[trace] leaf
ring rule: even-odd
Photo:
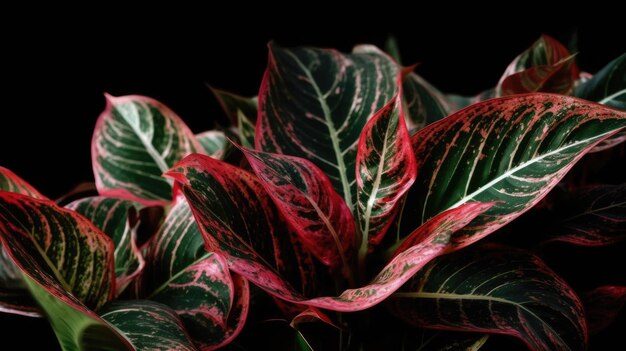
[[[404,287],[390,298],[390,306],[394,314],[411,323],[430,328],[506,334],[522,339],[532,350],[584,350],[587,343],[587,332],[582,305],[572,289],[537,257],[518,250],[493,246],[463,251],[456,254],[442,257],[430,263]]]
[[[243,146],[249,148],[254,148],[255,144],[255,124],[245,116],[241,110],[237,110],[238,121],[239,137]]]
[[[180,183],[181,190],[189,203],[208,248],[222,253],[226,258],[231,269],[272,295],[290,302],[339,311],[359,311],[376,305],[398,288],[425,264],[430,260],[440,254],[451,251],[463,245],[462,237],[450,244],[451,235],[470,221],[481,212],[489,208],[492,204],[471,203],[439,215],[417,230],[423,240],[419,244],[400,254],[393,260],[367,286],[347,290],[337,297],[321,297],[309,299],[296,291],[267,260],[272,256],[258,254],[260,246],[252,240],[259,240],[274,233],[267,223],[274,223],[270,216],[271,202],[257,180],[248,173],[230,165],[201,155],[191,155],[165,174]]]
[[[412,328],[406,331],[402,339],[402,350],[437,351],[456,351],[460,350],[469,351],[477,351],[481,349],[489,339],[489,334],[484,334],[435,330],[429,330]]]
[[[583,303],[585,307],[590,334],[596,334],[607,327],[616,319],[626,302],[626,286],[602,286],[582,295]]]
[[[356,150],[360,133],[369,118],[397,93],[396,81],[399,73],[395,63],[389,58],[373,52],[343,54],[336,51],[310,48],[282,49],[270,42],[268,63],[259,94],[259,120],[257,120],[255,140],[257,150],[301,157],[313,162],[329,177],[336,191],[343,195],[349,208],[353,209],[356,198],[355,171]]]
[[[417,161],[418,174],[409,196],[407,207],[416,212],[404,211],[406,221],[417,217],[420,223],[443,211],[468,202],[498,202],[491,209],[468,225],[459,235],[474,235],[478,233],[493,232],[520,215],[541,200],[582,156],[598,143],[626,126],[626,113],[574,98],[548,94],[531,94],[489,100],[471,106],[425,128],[411,138]]]
[[[214,130],[210,130],[196,135],[196,138],[200,144],[205,154],[218,159],[222,159],[224,155],[224,151],[226,147],[226,137],[222,131]]]
[[[583,246],[600,246],[609,245],[626,239],[626,184],[620,185],[602,185],[583,188],[569,194],[566,202],[557,206],[561,209],[547,231],[550,237],[546,242],[560,241]]]
[[[84,216],[113,240],[115,261],[116,291],[116,295],[120,295],[123,290],[141,273],[144,267],[145,263],[141,253],[136,245],[135,232],[137,226],[138,216],[137,211],[141,209],[140,205],[132,201],[113,198],[101,197],[89,197],[72,202],[64,207],[76,211]]]
[[[412,148],[409,134],[404,121],[401,96],[397,94],[391,101],[374,115],[366,124],[359,140],[357,155],[357,208],[361,237],[359,249],[359,258],[363,259],[367,254],[368,246],[378,245],[387,231],[399,209],[399,203],[414,181],[416,176],[416,163]]]
[[[0,312],[11,313],[34,317],[40,316],[39,309],[29,293],[18,268],[17,268],[4,248],[0,244]],[[7,191],[22,194],[37,198],[46,198],[33,187],[10,170],[0,166],[0,191]]]
[[[575,62],[575,55],[571,55],[569,51],[563,45],[553,38],[543,34],[531,47],[514,59],[503,75],[496,89],[498,96],[528,93],[533,92],[547,92],[563,94],[570,94],[579,75],[579,71]]]
[[[330,181],[321,170],[308,160],[296,157],[260,152],[240,147],[246,158],[267,192],[274,201],[278,208],[295,231],[305,248],[314,254],[325,265],[344,268],[344,273],[348,274],[350,252],[354,249],[356,229],[351,212],[339,194],[335,192]]]
[[[175,113],[159,102],[147,97],[133,95],[118,97],[107,96],[107,106],[98,119],[92,141],[92,164],[99,195],[124,198],[148,205],[164,204],[171,200],[172,186],[161,175],[186,155],[202,149],[189,129]]]
[[[597,73],[590,79],[576,87],[573,95],[587,100],[594,101],[622,110],[626,110],[626,53],[612,61]]]
[[[36,199],[23,195],[0,191],[0,239],[14,262],[22,272],[39,282],[51,277],[57,279],[61,287],[72,294],[88,307],[96,309],[112,298],[115,290],[115,278],[113,266],[113,245],[111,239],[99,230],[88,220],[72,211],[61,208],[48,200]]]
[[[128,339],[132,342],[136,350],[188,351],[194,351],[196,350],[186,333],[181,321],[173,310],[166,306],[156,302],[144,300],[133,300],[131,301],[116,301],[107,305],[100,313],[102,318],[115,327],[123,332]]]
[[[227,115],[231,121],[232,125],[237,126],[238,130],[238,136],[242,144],[246,147],[253,148],[255,144],[254,140],[255,130],[255,123],[257,119],[258,109],[258,97],[244,97],[221,90],[212,88],[211,90]]]
[[[389,35],[386,39],[384,45],[384,51],[398,63],[398,64],[402,64],[402,62],[398,43],[396,37],[392,35]]]
[[[422,128],[447,116],[450,109],[449,103],[443,94],[420,76],[415,73],[410,73],[405,76],[403,80],[403,96],[406,102],[406,106],[407,122],[409,129],[412,133]]]
[[[249,302],[249,289],[247,281],[238,276],[229,274],[227,263],[219,254],[205,251],[203,238],[194,220],[187,202],[182,199],[175,203],[155,237],[150,243],[147,256],[148,262],[142,286],[148,298],[162,303],[174,309],[181,319],[195,344],[202,350],[215,349],[228,343],[238,335],[242,328],[246,319]]]
[[[496,97],[496,93],[495,88],[490,88],[474,96],[465,96],[453,94],[449,94],[445,95],[445,99],[447,102],[446,107],[447,105],[448,114],[451,114],[473,104],[490,99]]]

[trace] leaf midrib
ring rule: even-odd
[[[154,147],[151,142],[145,139],[142,132],[138,130],[137,126],[130,122],[125,116],[125,114],[121,113],[122,116],[127,123],[144,146],[146,150],[151,157],[159,168],[162,173],[166,172],[169,168],[161,156]],[[140,115],[137,107],[135,103],[131,102],[132,110],[136,116],[138,123],[140,120]],[[153,119],[152,113],[149,106],[145,106],[146,109]]]

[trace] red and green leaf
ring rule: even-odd
[[[530,254],[509,248],[497,247],[484,247],[442,257],[432,262],[414,277],[401,290],[391,296],[389,305],[394,314],[409,322],[425,327],[438,329],[506,334],[522,339],[532,350],[583,350],[587,343],[587,331],[583,307],[573,290],[538,258]]]
[[[40,316],[39,309],[29,293],[23,280],[22,275],[4,248],[0,244],[0,312],[13,313],[28,316]],[[36,198],[46,198],[33,187],[21,178],[11,171],[3,167],[0,167],[0,191],[5,191],[17,193],[30,196]]]
[[[336,51],[310,48],[282,49],[270,43],[268,64],[259,93],[259,117],[257,121],[255,140],[257,150],[301,157],[313,162],[329,177],[336,191],[343,195],[349,208],[353,209],[356,201],[355,169],[356,153],[359,136],[368,119],[397,93],[396,80],[399,72],[393,60],[380,54],[367,52],[363,53],[343,54]]]
[[[583,188],[567,195],[568,200],[559,205],[559,210],[552,226],[547,230],[550,237],[547,241],[560,241],[583,246],[605,246],[626,239],[626,184],[620,185],[605,185]]]
[[[494,99],[473,105],[425,128],[411,138],[417,161],[418,174],[409,196],[412,211],[404,211],[405,219],[411,220],[417,215],[422,223],[442,211],[470,202],[497,202],[490,210],[477,218],[459,234],[469,236],[485,232],[493,232],[520,215],[542,199],[583,155],[601,141],[617,132],[626,125],[626,113],[574,98],[548,94],[530,94]]]
[[[250,149],[240,148],[267,192],[272,198],[286,220],[293,228],[306,249],[313,253],[321,262],[328,266],[346,268],[351,264],[348,260],[355,245],[355,224],[350,210],[346,205],[341,196],[335,192],[330,181],[323,172],[310,161],[297,157],[255,151]]]
[[[141,253],[136,245],[135,232],[138,222],[137,211],[141,209],[141,205],[131,201],[113,198],[101,197],[89,197],[72,202],[64,207],[76,211],[84,216],[113,240],[115,263],[115,269],[117,296],[142,272],[145,263]]]
[[[366,309],[379,303],[396,290],[424,265],[438,255],[452,251],[454,246],[463,247],[463,237],[454,239],[454,243],[450,243],[452,234],[493,205],[475,203],[464,205],[439,215],[417,230],[422,239],[418,244],[399,254],[366,286],[347,290],[337,297],[321,297],[309,299],[296,291],[291,286],[269,262],[271,256],[258,254],[258,246],[253,240],[260,240],[266,235],[272,235],[273,231],[268,228],[268,223],[275,223],[270,217],[271,201],[259,182],[248,173],[225,163],[200,155],[193,155],[188,157],[166,174],[181,183],[181,190],[187,199],[209,249],[217,250],[225,255],[230,268],[274,296],[291,302],[340,311],[356,311]]]
[[[189,129],[173,111],[156,100],[141,96],[112,97],[107,95],[107,106],[100,116],[95,128],[92,141],[92,165],[98,190],[101,195],[124,198],[144,204],[162,204],[171,200],[172,189],[170,183],[160,175],[188,154],[201,150],[201,147]]]
[[[499,96],[537,92],[544,92],[564,94],[568,94],[572,92],[575,83],[579,76],[579,71],[575,62],[575,55],[571,55],[563,45],[554,39],[546,35],[542,35],[531,47],[514,59],[505,72],[500,81],[496,90]]]
[[[165,305],[156,302],[144,300],[133,300],[131,301],[116,301],[109,304],[100,311],[101,318],[121,331],[132,344],[135,350],[166,351],[195,351],[196,349],[187,334],[180,320],[174,311]]]
[[[615,320],[626,303],[626,286],[612,286],[602,286],[584,294],[581,297],[585,308],[590,334],[595,334],[606,328]]]
[[[406,121],[410,132],[412,133],[422,128],[427,125],[444,118],[451,112],[450,104],[442,93],[416,73],[409,73],[403,79],[402,87],[403,95],[406,105],[405,111],[406,115]]]
[[[227,146],[227,140],[224,132],[216,130],[211,130],[198,134],[195,136],[201,147],[203,151],[203,153],[214,158],[222,159],[225,154],[225,149]]]
[[[367,253],[369,246],[377,245],[383,238],[398,211],[400,202],[416,178],[416,163],[411,144],[410,137],[404,120],[401,95],[396,95],[391,101],[374,115],[366,124],[359,140],[357,155],[357,173],[356,177],[357,187],[357,210],[360,228],[361,240],[359,247],[359,258],[364,258]]]
[[[244,97],[221,90],[212,88],[212,91],[225,112],[231,121],[232,125],[237,126],[239,139],[242,145],[249,148],[254,148],[255,123],[256,123],[258,111],[258,97]]]
[[[174,309],[181,319],[195,344],[202,350],[215,349],[228,343],[238,335],[245,323],[249,302],[249,289],[247,281],[239,276],[230,274],[226,261],[219,254],[206,251],[204,241],[187,203],[184,199],[179,199],[170,211],[163,224],[149,246],[147,256],[148,262],[142,283],[142,289],[148,298],[162,303]]]

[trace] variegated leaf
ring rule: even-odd
[[[113,245],[111,239],[82,216],[72,211],[58,207],[50,200],[36,199],[16,193],[0,192],[0,238],[5,248],[21,271],[39,282],[44,275],[56,278],[61,286],[90,308],[98,308],[114,296],[115,284]]]
[[[165,305],[156,302],[144,300],[133,300],[131,301],[116,301],[109,304],[100,311],[101,318],[122,331],[137,351],[195,351],[196,349],[187,334],[180,320],[174,311]]]
[[[268,64],[259,94],[259,118],[257,122],[255,140],[257,150],[306,158],[320,168],[330,179],[336,191],[343,195],[349,208],[353,209],[356,201],[355,166],[357,144],[361,131],[368,119],[397,93],[396,80],[399,72],[393,60],[374,53],[343,54],[336,51],[310,48],[282,49],[270,43]]]
[[[575,55],[571,55],[564,46],[553,38],[543,34],[531,47],[514,59],[503,75],[496,89],[498,96],[528,93],[533,92],[547,92],[563,94],[568,94],[572,92],[575,83],[579,76],[579,71],[575,62]]]
[[[143,269],[145,263],[141,253],[136,245],[135,236],[135,230],[138,222],[137,211],[141,209],[141,205],[131,201],[113,198],[101,197],[90,197],[77,200],[65,206],[67,208],[82,214],[113,240],[114,247],[116,286],[118,296],[125,289],[132,280],[140,274]]]
[[[626,53],[612,61],[597,73],[590,79],[576,87],[573,95],[587,100],[594,101],[622,110],[626,110]]]
[[[584,246],[600,246],[609,245],[617,242],[626,239],[626,184],[614,186],[610,185],[594,186],[580,189],[567,195],[567,201],[558,205],[558,215],[553,220],[555,224],[545,229],[550,238],[546,241],[561,241]]]
[[[258,101],[257,97],[244,97],[221,90],[217,89],[211,88],[212,91],[230,120],[232,125],[237,126],[238,130],[238,136],[241,143],[244,147],[254,148],[255,123],[256,123],[258,111]]]
[[[349,258],[355,246],[355,225],[352,214],[340,195],[335,192],[330,181],[321,170],[308,160],[297,157],[255,151],[244,148],[240,148],[267,192],[272,198],[288,223],[293,227],[301,242],[311,252],[324,264],[333,267],[341,267],[346,275],[350,274],[349,269]]]
[[[424,240],[397,256],[367,286],[347,290],[337,297],[321,297],[308,299],[296,291],[292,287],[277,271],[270,263],[272,256],[260,255],[255,240],[262,240],[264,235],[270,235],[274,232],[268,228],[268,223],[274,223],[270,216],[271,202],[259,183],[253,176],[231,165],[199,155],[193,155],[188,157],[166,174],[180,183],[182,192],[187,199],[205,240],[208,248],[220,251],[225,255],[230,268],[274,296],[291,302],[340,311],[356,311],[366,309],[379,303],[399,287],[432,258],[462,246],[462,237],[450,244],[451,235],[479,214],[489,208],[491,204],[474,203],[461,206],[437,216],[417,230],[418,234]]]
[[[416,163],[412,148],[409,134],[404,120],[401,96],[398,94],[369,120],[365,126],[359,141],[357,155],[357,210],[361,236],[358,255],[359,261],[363,262],[370,246],[378,245],[387,231],[399,209],[399,203],[414,181],[416,176]]]
[[[205,154],[218,159],[222,159],[224,155],[227,145],[227,141],[224,132],[216,130],[210,130],[196,135],[196,138],[200,144]]]
[[[163,224],[149,246],[147,257],[148,263],[142,284],[143,291],[150,299],[163,303],[173,308],[180,317],[195,344],[202,350],[211,350],[227,344],[238,335],[246,319],[249,302],[249,288],[246,280],[238,276],[230,274],[226,261],[219,254],[206,251],[204,241],[187,203],[184,199],[179,199],[170,211]]]
[[[403,94],[406,104],[406,121],[410,132],[413,133],[427,125],[437,121],[447,116],[451,111],[449,103],[443,94],[420,76],[415,73],[409,73],[403,79]]]
[[[11,313],[35,317],[40,316],[39,309],[27,290],[21,273],[0,243],[0,312]],[[17,193],[30,196],[36,198],[46,198],[33,187],[10,170],[0,166],[0,191],[5,191]]]
[[[584,294],[581,297],[585,308],[590,334],[596,334],[609,326],[615,320],[626,303],[626,286],[612,286],[602,286]]]
[[[92,165],[98,190],[101,195],[124,198],[146,204],[162,204],[171,200],[172,186],[160,175],[186,155],[202,149],[189,129],[174,112],[156,100],[141,96],[132,96],[114,97],[107,95],[107,105],[97,121],[92,140]]]
[[[411,323],[430,328],[507,334],[521,338],[532,350],[584,350],[587,343],[587,330],[582,304],[572,289],[537,257],[511,248],[497,247],[483,247],[439,258],[428,265],[389,299],[392,311],[398,316]]]
[[[578,159],[598,143],[626,126],[626,113],[574,98],[548,94],[529,94],[494,99],[473,105],[425,128],[412,137],[417,163],[418,175],[410,194],[410,211],[404,211],[405,219],[410,222],[417,215],[418,221],[423,222],[442,211],[471,201],[488,202],[498,202],[491,209],[467,226],[460,235],[471,235],[484,232],[492,232],[514,219],[534,205],[553,188]]]

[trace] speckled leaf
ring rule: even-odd
[[[611,62],[597,73],[590,79],[576,87],[573,95],[587,100],[594,101],[622,110],[626,110],[626,52]]]
[[[124,334],[133,345],[137,351],[192,351],[196,350],[186,333],[181,321],[173,310],[166,306],[156,302],[144,300],[134,300],[130,301],[116,301],[109,304],[100,311],[100,316],[109,323],[124,333]]]
[[[575,55],[571,55],[563,45],[554,39],[546,35],[542,35],[531,47],[514,59],[501,78],[496,91],[499,96],[537,92],[547,92],[563,94],[568,94],[572,92],[575,83],[579,76],[579,71],[575,62]]]
[[[39,309],[29,293],[23,280],[22,275],[0,243],[0,312],[11,313],[35,317],[40,316]],[[46,198],[33,187],[21,178],[11,171],[3,167],[0,167],[0,191],[5,191],[17,193],[37,198]]]
[[[238,276],[229,274],[227,263],[219,254],[206,251],[204,241],[187,203],[184,199],[179,199],[170,211],[163,224],[149,246],[147,257],[148,263],[141,286],[148,298],[165,304],[174,309],[181,319],[195,344],[202,350],[211,350],[227,344],[238,335],[246,320],[249,302],[249,289],[247,281]]]
[[[357,210],[361,236],[358,255],[361,260],[366,256],[369,247],[379,244],[392,222],[394,217],[398,211],[400,201],[413,183],[416,176],[416,163],[412,148],[409,134],[404,120],[401,97],[398,95],[374,115],[366,124],[359,140],[357,155]]]
[[[600,246],[609,245],[617,242],[626,239],[626,184],[620,185],[605,185],[583,188],[567,194],[567,199],[558,205],[557,214],[553,219],[554,224],[545,229],[550,238],[546,241],[561,241],[584,246]]]
[[[475,203],[462,206],[439,215],[417,230],[423,239],[420,243],[397,256],[365,287],[347,290],[337,297],[323,297],[308,299],[293,289],[268,261],[268,256],[261,256],[257,251],[259,246],[253,242],[263,236],[258,233],[269,235],[274,232],[268,228],[268,223],[273,223],[270,217],[271,202],[258,180],[248,173],[225,163],[200,155],[193,155],[186,158],[166,174],[181,183],[181,190],[189,202],[208,248],[218,250],[225,255],[230,268],[274,296],[291,302],[340,311],[356,311],[366,309],[379,303],[399,287],[425,264],[437,255],[451,251],[456,247],[461,247],[463,238],[450,242],[452,234],[479,214],[491,206]]]
[[[107,105],[97,121],[92,140],[92,165],[98,190],[101,195],[124,198],[146,204],[162,204],[171,200],[172,186],[160,175],[186,155],[202,149],[189,129],[174,112],[156,100],[141,96],[112,97],[107,95]]]
[[[575,98],[549,94],[530,94],[493,99],[473,105],[425,128],[412,137],[413,147],[416,155],[418,174],[409,196],[411,211],[404,211],[405,219],[412,220],[417,216],[419,221],[423,222],[442,211],[473,201],[498,203],[462,230],[468,236],[484,232],[492,232],[519,216],[546,195],[575,163],[579,159],[599,142],[617,132],[626,125],[626,113]]]
[[[355,165],[357,144],[361,131],[368,119],[397,93],[396,80],[399,73],[395,63],[390,58],[369,52],[349,54],[343,54],[336,51],[310,48],[282,49],[270,43],[268,64],[259,93],[259,120],[257,120],[255,141],[257,150],[306,158],[320,168],[330,179],[336,191],[343,195],[349,208],[353,209],[356,200]]]
[[[44,280],[40,276],[46,275],[57,279],[60,285],[90,308],[98,308],[112,298],[115,290],[115,278],[113,266],[113,245],[111,239],[82,216],[72,211],[58,207],[50,200],[36,199],[16,193],[0,192],[0,237],[5,248],[21,271],[38,281]]]
[[[350,263],[348,260],[355,245],[355,224],[351,213],[340,195],[335,192],[330,181],[321,170],[308,160],[297,157],[255,151],[244,148],[240,148],[267,192],[272,198],[287,221],[294,229],[299,238],[306,248],[316,256],[325,265],[347,269]]]
[[[585,308],[590,334],[595,334],[608,327],[615,320],[626,303],[626,286],[602,286],[582,295],[581,297]]]
[[[138,222],[137,211],[141,209],[141,205],[131,201],[113,198],[101,197],[90,197],[77,200],[65,206],[65,207],[80,213],[88,219],[113,240],[114,247],[116,286],[118,296],[125,289],[132,280],[140,274],[144,266],[144,259],[136,244],[135,237],[135,230]]]
[[[227,147],[227,141],[224,132],[216,130],[210,130],[196,135],[196,138],[200,144],[204,153],[210,156],[218,159],[222,159],[224,155],[225,148]]]
[[[415,73],[408,73],[403,80],[403,95],[406,105],[406,121],[411,134],[427,125],[446,117],[449,113],[450,108],[449,103],[443,94],[420,76]]]
[[[511,248],[499,247],[483,247],[439,258],[428,265],[388,300],[393,313],[409,322],[429,328],[506,334],[518,337],[534,350],[584,350],[587,342],[587,330],[582,304],[572,289],[537,257]]]

